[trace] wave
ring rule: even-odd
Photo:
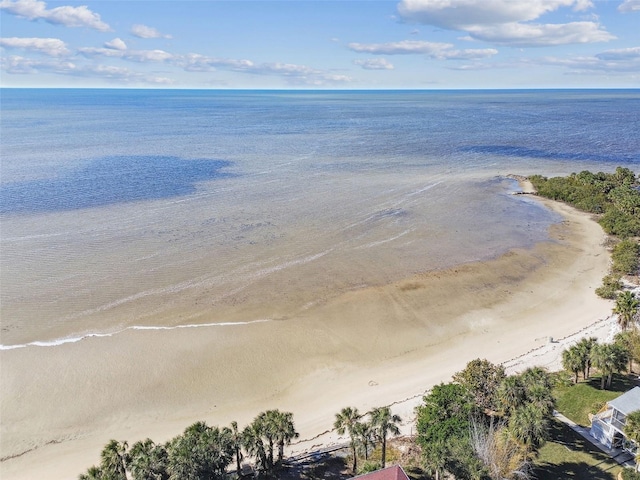
[[[273,320],[270,319],[259,319],[255,320],[240,322],[228,322],[197,324],[190,324],[171,326],[132,326],[110,333],[90,333],[75,337],[69,337],[48,341],[35,341],[23,344],[7,345],[0,344],[0,351],[18,349],[30,347],[54,347],[77,342],[90,338],[100,338],[111,337],[130,330],[141,331],[149,331],[147,330],[160,331],[194,328],[208,328],[217,327],[238,326],[269,322]]]

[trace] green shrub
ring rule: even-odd
[[[609,299],[615,299],[617,295],[618,291],[622,290],[623,285],[621,281],[619,275],[611,275],[611,274],[604,277],[602,281],[603,283],[601,287],[596,288],[595,293],[602,298]]]
[[[598,222],[607,234],[614,235],[624,238],[640,235],[640,220],[637,216],[626,213],[614,207],[608,209]]]
[[[613,249],[612,254],[612,258],[613,264],[612,269],[614,273],[633,275],[637,273],[639,267],[640,251],[640,244],[633,240],[629,239],[624,239],[617,244]]]
[[[637,472],[629,468],[626,468],[622,470],[622,479],[625,480],[640,480],[640,473]]]

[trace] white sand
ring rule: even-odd
[[[168,440],[194,421],[205,420],[210,424],[227,425],[234,419],[243,427],[259,412],[271,408],[292,411],[302,440],[289,450],[294,453],[339,441],[335,435],[323,433],[331,429],[335,413],[349,404],[364,412],[373,407],[394,404],[394,411],[408,420],[405,429],[410,434],[412,411],[424,392],[437,383],[447,381],[470,360],[478,357],[505,364],[511,372],[535,364],[556,368],[563,343],[548,343],[548,337],[567,340],[572,335],[608,335],[612,303],[598,298],[594,292],[608,268],[609,259],[600,227],[587,216],[563,205],[542,200],[566,219],[551,232],[555,241],[541,244],[529,251],[515,251],[494,260],[416,276],[394,284],[349,292],[324,304],[313,306],[293,319],[227,327],[209,327],[160,331],[126,331],[109,338],[95,338],[51,348],[32,347],[0,352],[2,390],[0,394],[2,419],[0,475],[2,479],[73,478],[99,460],[100,449],[111,438],[133,442],[148,437],[158,441]]]

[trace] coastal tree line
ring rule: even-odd
[[[611,272],[603,278],[603,284],[595,292],[603,298],[615,299],[624,286],[621,277],[638,275],[640,264],[640,244],[638,240],[640,233],[640,175],[636,176],[629,168],[617,167],[614,173],[609,173],[584,171],[564,177],[555,177],[549,178],[539,175],[533,175],[528,178],[540,196],[567,203],[574,207],[597,216],[597,221],[613,242]]]
[[[235,466],[233,477],[241,479],[245,457],[252,462],[251,476],[264,479],[278,478],[285,461],[284,450],[299,435],[295,428],[292,413],[270,410],[261,413],[241,431],[235,421],[228,427],[210,426],[201,421],[191,425],[180,435],[165,443],[156,443],[149,438],[135,443],[129,448],[128,443],[110,439],[100,454],[100,464],[89,468],[78,476],[79,480],[182,480],[214,480],[231,478],[228,472],[231,465]],[[348,434],[353,452],[353,472],[357,471],[357,460],[363,448],[366,460],[378,444],[381,452],[381,464],[371,463],[365,467],[372,470],[386,464],[387,438],[399,434],[400,417],[392,413],[390,407],[378,407],[363,415],[359,414],[357,408],[348,407],[336,414],[335,428],[340,435]]]

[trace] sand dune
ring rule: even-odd
[[[374,406],[396,403],[395,410],[407,418],[425,390],[437,383],[448,380],[470,360],[479,356],[517,369],[536,359],[535,355],[525,358],[520,355],[548,344],[549,337],[564,338],[610,316],[611,303],[595,297],[594,291],[609,267],[602,229],[589,217],[561,204],[540,200],[561,214],[565,221],[552,227],[551,240],[528,250],[514,250],[496,259],[418,275],[388,285],[358,289],[308,307],[297,315],[280,320],[256,323],[166,330],[124,330],[116,335],[47,347],[32,346],[0,352],[2,417],[0,473],[3,479],[73,478],[99,460],[100,449],[111,438],[133,442],[148,437],[158,441],[168,440],[194,421],[205,420],[210,424],[227,425],[234,419],[243,427],[259,412],[272,407],[292,411],[302,440],[291,448],[292,453],[339,440],[332,434],[319,435],[331,428],[335,413],[348,404],[365,411]]]

